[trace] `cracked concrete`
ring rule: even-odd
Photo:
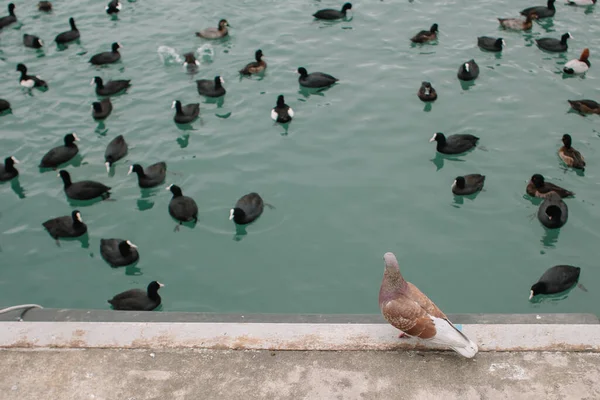
[[[408,400],[533,399],[600,399],[600,353],[574,352],[495,352],[479,353],[473,360],[464,359],[451,352],[377,351],[256,351],[177,349],[143,350],[127,349],[58,349],[54,350],[0,349],[0,391],[2,400],[117,400],[302,399],[404,399]]]

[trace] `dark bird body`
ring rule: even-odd
[[[226,19],[221,19],[218,24],[217,28],[210,27],[200,31],[201,32],[196,32],[196,36],[206,39],[219,39],[228,36],[228,29],[229,25]]]
[[[479,73],[479,68],[476,62],[472,59],[467,62],[462,64],[459,68],[457,75],[458,79],[465,81],[470,81],[474,80],[478,77]]]
[[[66,238],[79,237],[87,232],[87,226],[83,221],[80,213],[78,210],[74,210],[70,216],[64,216],[48,220],[42,224],[46,230],[47,230],[51,237],[57,240],[60,238]]]
[[[48,151],[43,157],[38,167],[45,168],[56,168],[61,165],[69,161],[78,154],[78,148],[75,142],[79,140],[75,133],[71,133],[64,136],[64,145],[62,146],[55,147]]]
[[[105,98],[98,102],[93,102],[92,107],[92,115],[94,119],[100,120],[105,119],[111,114],[113,107],[111,102],[109,98]]]
[[[117,62],[121,57],[121,56],[118,50],[121,47],[120,44],[116,42],[112,44],[110,52],[104,52],[96,54],[90,58],[89,62],[95,65],[104,65]]]
[[[112,164],[124,157],[128,151],[128,146],[124,139],[123,135],[119,135],[111,141],[108,145],[105,151],[105,165],[109,171]]]
[[[582,154],[577,150],[572,147],[572,139],[569,134],[565,134],[562,138],[563,146],[559,149],[558,154],[559,156],[567,166],[577,169],[584,170],[586,165],[585,160]]]
[[[582,114],[600,114],[600,104],[593,100],[585,99],[580,100],[567,100],[572,108]]]
[[[176,112],[174,116],[174,121],[179,124],[186,124],[192,122],[199,117],[200,107],[199,103],[193,103],[183,106],[179,100],[175,100],[172,105],[172,108],[175,108]]]
[[[121,3],[117,0],[111,0],[108,4],[105,9],[106,13],[110,15],[115,14],[116,14],[120,11],[122,7]]]
[[[498,18],[499,23],[503,28],[511,30],[530,30],[533,24],[532,20],[538,17],[534,14],[529,14],[525,19],[509,18]]]
[[[328,74],[320,72],[315,72],[308,74],[306,68],[301,67],[296,71],[300,74],[299,81],[299,85],[309,88],[324,88],[332,85],[338,81],[338,79]]]
[[[551,192],[545,197],[543,202],[540,205],[538,211],[538,219],[546,228],[553,229],[560,228],[567,222],[568,216],[568,208],[566,204],[556,192]]]
[[[11,180],[19,175],[19,171],[13,166],[19,162],[15,157],[11,156],[12,157],[8,157],[4,160],[4,164],[0,163],[0,182],[5,182]]]
[[[555,16],[556,10],[554,4],[556,0],[548,0],[547,6],[535,6],[527,8],[521,11],[520,14],[526,16],[530,16],[535,15],[539,19],[551,17]]]
[[[40,38],[34,35],[24,34],[23,37],[23,44],[27,47],[31,48],[38,49],[43,47],[43,43]]]
[[[91,83],[96,85],[95,91],[97,95],[102,96],[108,96],[113,95],[125,90],[131,86],[130,80],[110,80],[104,84],[102,78],[96,76]]]
[[[430,142],[437,141],[436,150],[441,153],[446,154],[461,154],[475,147],[479,139],[478,137],[468,134],[458,134],[452,135],[446,138],[443,133],[437,132],[430,140]]]
[[[260,49],[255,52],[255,61],[247,64],[244,68],[239,71],[240,74],[245,75],[250,75],[260,73],[265,70],[267,66],[266,62],[262,59],[263,57],[263,53]]]
[[[52,3],[49,1],[40,1],[38,4],[38,10],[44,12],[51,12],[52,10]]]
[[[0,29],[2,29],[8,26],[13,23],[17,22],[17,20],[16,16],[14,12],[15,8],[15,6],[12,2],[8,4],[8,9],[9,15],[0,18]]]
[[[429,82],[424,81],[421,86],[417,93],[420,100],[424,102],[432,102],[436,100],[437,98],[437,93],[436,91]]]
[[[64,184],[64,191],[69,198],[75,200],[91,200],[101,196],[104,200],[110,196],[110,188],[99,182],[88,180],[76,182],[72,182],[70,175],[66,170],[62,170],[59,172]]]
[[[414,36],[410,39],[414,43],[423,43],[435,40],[437,39],[438,25],[439,24],[433,24],[430,29],[431,30],[423,30],[419,32]]]
[[[133,289],[123,292],[114,296],[112,299],[108,300],[108,303],[112,305],[115,310],[146,311],[151,311],[157,308],[161,303],[161,298],[158,292],[159,288],[165,286],[155,280],[148,285],[147,290]]]
[[[262,213],[264,209],[264,202],[258,193],[252,192],[241,197],[236,203],[233,209],[230,210],[230,220],[233,220],[236,224],[241,225],[249,224],[257,219]]]
[[[136,246],[128,240],[116,239],[101,239],[100,246],[100,252],[103,259],[113,268],[133,264],[139,260],[139,254]]]
[[[475,174],[471,174],[469,175],[461,176],[457,177],[452,185],[452,190],[453,194],[458,195],[470,195],[482,190],[484,185],[485,179],[485,175]]]
[[[271,118],[279,123],[290,123],[294,115],[294,112],[291,107],[288,106],[285,102],[283,95],[279,95],[277,101],[276,106],[272,109],[271,114]]]
[[[0,113],[2,113],[11,109],[11,106],[9,101],[2,99],[0,99]]]
[[[549,38],[545,38],[537,39],[536,42],[539,48],[546,51],[551,52],[562,52],[567,51],[568,47],[567,40],[572,36],[567,32],[561,36],[561,39]]]
[[[223,80],[220,76],[216,76],[213,80],[204,79],[196,81],[198,93],[201,95],[208,97],[220,97],[226,94],[226,89],[222,86]]]
[[[23,64],[18,64],[16,70],[22,73],[19,79],[20,85],[30,89],[34,87],[41,88],[48,88],[47,82],[37,76],[27,75],[27,67]]]
[[[502,51],[504,45],[504,41],[502,38],[498,38],[482,36],[483,37],[478,37],[478,47],[484,50],[494,52],[498,52]]]
[[[80,33],[75,23],[74,18],[71,17],[69,20],[69,25],[70,23],[71,30],[67,31],[61,33],[56,36],[55,40],[57,44],[65,44],[76,40],[80,38]]]
[[[198,208],[196,202],[191,198],[183,195],[180,187],[171,184],[167,189],[172,192],[173,196],[169,204],[169,212],[172,217],[181,222],[197,222]]]
[[[347,10],[352,9],[352,3],[345,3],[341,10],[329,9],[324,9],[320,10],[313,14],[314,18],[326,20],[335,20],[345,18],[347,14]]]
[[[543,176],[539,174],[533,175],[526,188],[526,191],[528,195],[533,197],[544,198],[550,194],[548,193],[555,192],[562,198],[574,196],[574,193],[561,187],[549,182],[546,182]]]
[[[166,175],[167,167],[165,162],[159,162],[149,166],[144,169],[141,165],[137,164],[132,165],[128,174],[135,172],[138,179],[138,183],[141,188],[151,188],[156,186],[164,182]]]
[[[580,268],[568,265],[558,265],[549,268],[531,288],[530,293],[530,300],[535,296],[539,294],[554,294],[563,292],[571,288],[578,282],[580,274]]]

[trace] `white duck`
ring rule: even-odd
[[[397,260],[393,253],[388,252],[384,255],[385,269],[379,295],[379,305],[384,318],[393,326],[401,330],[400,337],[407,336],[415,337],[440,345],[447,346],[468,359],[474,357],[478,351],[478,346],[469,339],[452,324],[444,313],[425,295],[414,285],[404,280],[400,272]]]
[[[590,6],[595,4],[596,2],[596,0],[567,0],[566,3],[567,5],[580,6]]]
[[[571,60],[565,64],[563,70],[565,74],[571,74],[569,75],[578,74],[583,74],[588,70],[590,66],[590,62],[588,61],[589,53],[589,49],[585,48],[581,54],[580,58]]]

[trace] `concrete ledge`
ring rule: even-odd
[[[0,348],[124,348],[147,349],[185,348],[222,350],[229,349],[274,350],[376,350],[442,349],[438,347],[428,346],[411,339],[397,339],[398,331],[386,324],[354,324],[250,323],[146,323],[124,322],[0,322]],[[465,334],[478,343],[480,351],[575,351],[600,352],[600,324],[468,324],[460,326]]]

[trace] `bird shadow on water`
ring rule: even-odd
[[[116,201],[115,199],[109,198],[105,199],[101,197],[99,197],[89,200],[74,200],[68,197],[67,196],[67,201],[71,207],[87,207],[99,203],[103,201]]]
[[[466,91],[475,86],[475,80],[468,81],[464,81],[459,79],[460,87],[461,85],[462,90]]]
[[[546,31],[546,33],[550,33],[555,31],[554,27],[553,18],[544,18],[542,19],[538,19],[534,21],[540,26],[540,27]]]
[[[137,200],[137,204],[138,210],[143,211],[150,209],[154,207],[154,202],[148,199],[156,196],[160,189],[158,188],[150,188],[146,189],[141,189],[141,198]]]
[[[335,86],[335,84],[331,86],[324,88],[307,88],[303,86],[299,85],[299,89],[298,93],[302,95],[303,97],[307,99],[311,96],[320,96],[324,97],[326,92],[330,87]]]
[[[233,240],[237,242],[241,241],[244,237],[248,235],[248,233],[246,229],[246,225],[237,225],[236,223],[236,231],[233,237]]]
[[[423,111],[426,112],[430,112],[432,109],[432,102],[426,102]]]
[[[57,246],[60,247],[62,242],[73,242],[77,241],[81,243],[81,248],[85,248],[86,249],[90,247],[89,242],[89,235],[87,231],[86,233],[78,237],[72,238],[60,238],[59,242],[58,240],[57,242]]]
[[[540,294],[535,296],[529,301],[533,304],[550,303],[563,300],[567,298],[570,293],[577,285],[573,285],[573,286],[565,291],[559,293],[553,294],[546,294],[548,295]]]
[[[430,160],[436,167],[436,171],[437,171],[441,170],[444,166],[444,160],[446,160],[464,162],[465,160],[452,156],[445,155],[441,153],[437,152],[434,158]]]
[[[14,193],[21,199],[27,198],[26,197],[24,188],[20,185],[19,178],[18,176],[10,180],[10,186]],[[3,182],[2,185],[3,185],[9,182]]]
[[[479,191],[475,193],[470,195],[454,195],[453,202],[453,207],[457,208],[461,208],[459,206],[464,204],[465,200],[465,199],[473,201],[477,198],[481,191]]]
[[[107,129],[105,124],[103,120],[102,122],[99,122],[95,130],[95,133],[101,136],[106,136],[106,133],[107,135],[109,129]]]
[[[176,140],[181,149],[188,147],[189,143],[190,134],[184,134],[184,135],[177,138]]]
[[[276,126],[280,127],[284,129],[284,131],[279,133],[282,136],[287,136],[290,124],[290,122],[286,123],[274,123],[274,126]]]
[[[558,240],[560,233],[560,229],[550,229],[544,228],[545,230],[544,234],[541,240],[542,243],[544,247],[550,248],[554,248]]]

